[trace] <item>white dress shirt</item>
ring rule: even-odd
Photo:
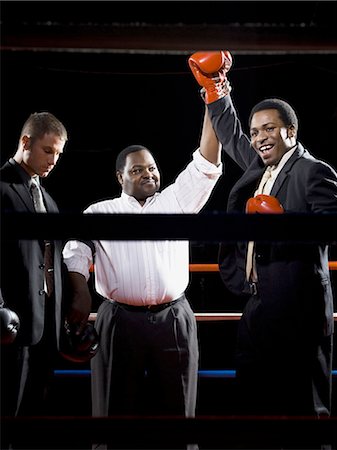
[[[105,298],[132,305],[145,305],[165,303],[176,299],[186,290],[189,280],[189,241],[164,240],[160,241],[127,241],[93,240],[96,249],[95,264],[95,287],[98,293]],[[196,150],[193,154],[193,159],[178,176],[173,184],[166,187],[163,191],[148,198],[143,206],[134,198],[122,192],[120,197],[98,202],[88,207],[83,213],[97,213],[113,214],[118,213],[131,214],[161,214],[198,213],[206,203],[222,172],[222,164],[216,166],[208,161]],[[64,259],[69,271],[77,272],[83,274],[88,281],[92,258],[91,251],[87,245],[78,241],[69,241],[66,245],[63,252]]]

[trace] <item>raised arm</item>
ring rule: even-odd
[[[202,133],[200,141],[200,152],[205,159],[217,166],[221,163],[221,146],[219,142],[210,120],[209,115],[207,108],[205,108],[205,111],[203,124]]]
[[[243,132],[235,109],[232,102],[230,94],[231,88],[227,78],[227,74],[232,66],[232,58],[230,52],[226,51],[212,51],[208,52],[195,52],[189,59],[189,65],[194,76],[198,83],[202,87],[201,91],[207,108],[210,120],[224,151],[244,170],[249,166],[256,154],[251,148],[249,139]]]

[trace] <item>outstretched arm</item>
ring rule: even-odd
[[[217,166],[221,163],[221,146],[219,142],[210,120],[209,115],[207,108],[205,108],[205,111],[203,124],[202,133],[200,141],[200,152],[205,159]]]
[[[227,74],[231,68],[232,64],[232,59],[231,54],[227,51],[212,51],[208,52],[195,52],[189,59],[189,65],[194,76],[200,86],[202,87],[203,97],[208,109],[209,116],[224,151],[244,170],[248,167],[256,156],[255,151],[251,149],[248,137],[243,133],[240,122],[230,96],[231,88],[227,78]]]

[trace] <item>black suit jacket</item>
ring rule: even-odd
[[[283,338],[294,339],[303,334],[317,337],[331,334],[333,330],[333,300],[328,263],[328,247],[324,243],[320,245],[304,243],[293,244],[285,242],[256,243],[256,261],[259,284],[259,291],[263,312],[250,311],[246,312],[253,329],[267,325],[278,331]],[[314,158],[299,142],[297,148],[276,179],[270,195],[277,197],[287,213],[337,213],[337,175],[335,170],[327,164]],[[224,150],[245,172],[233,187],[228,198],[228,212],[244,213],[247,199],[253,196],[265,168],[263,162],[250,145],[249,139],[243,132],[230,96],[208,105],[211,121]],[[247,242],[240,242],[232,244],[221,243],[219,254],[219,264],[221,276],[228,289],[238,295],[248,294],[248,287],[245,277],[245,265]]]
[[[21,324],[17,339],[22,345],[30,345],[38,343],[43,334],[45,319],[45,304],[43,254],[43,241],[36,240],[10,240],[6,238],[6,229],[1,229],[1,272],[0,287],[5,306],[13,310],[18,314]],[[22,168],[12,160],[4,164],[0,171],[1,180],[0,184],[1,194],[1,214],[16,212],[20,213],[35,212],[27,181],[22,175]],[[63,264],[61,259],[62,241],[54,241],[55,313],[56,335],[58,343],[59,341],[61,320]],[[58,213],[57,205],[43,187],[41,187],[48,213]],[[53,300],[47,297],[46,301]],[[26,226],[23,221],[22,227]]]

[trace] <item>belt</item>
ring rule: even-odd
[[[250,295],[251,294],[253,296],[258,295],[258,283],[256,282],[249,282]]]
[[[173,300],[173,301],[161,304],[147,305],[141,305],[139,306],[122,303],[115,301],[116,304],[123,309],[128,311],[137,312],[159,312],[177,303],[185,298],[185,296],[183,295],[177,299]]]

